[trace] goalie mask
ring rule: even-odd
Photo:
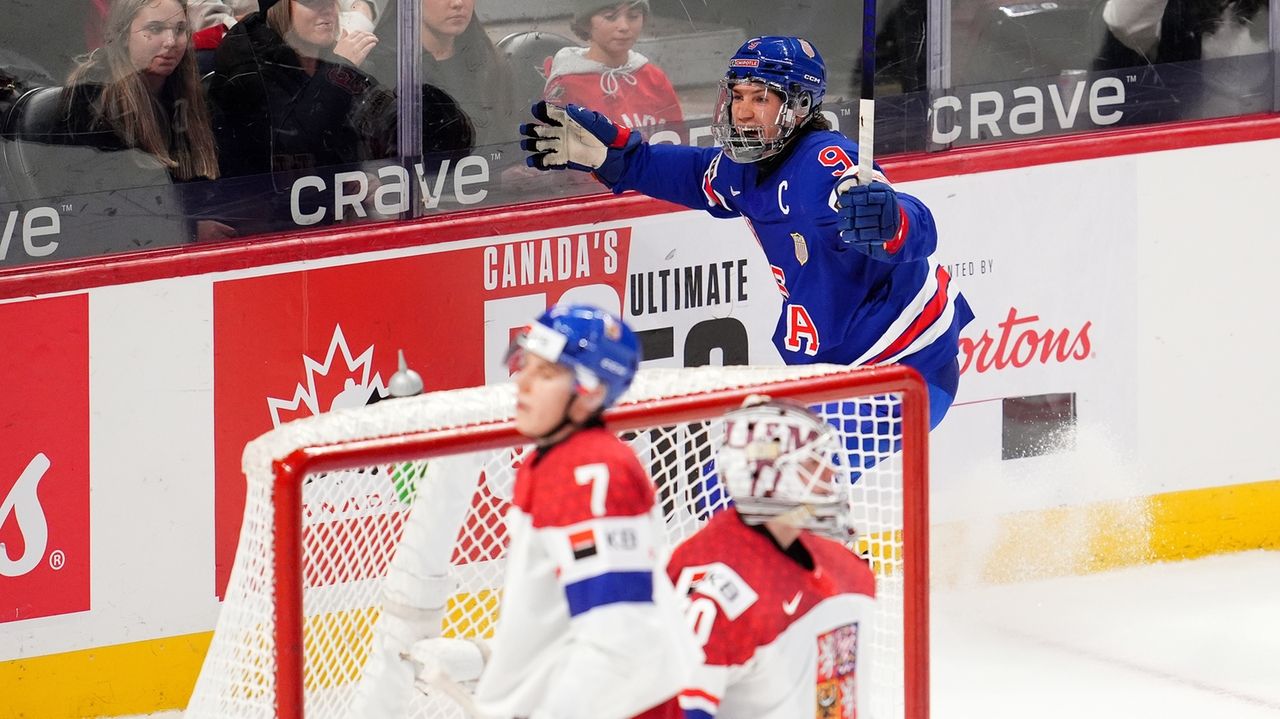
[[[730,59],[713,115],[711,128],[714,139],[723,146],[723,151],[731,160],[741,163],[754,162],[779,153],[791,137],[818,111],[825,94],[825,64],[812,43],[799,38],[770,36],[750,39]],[[778,115],[771,124],[735,126],[733,109],[734,87],[740,83],[757,83],[782,99]]]
[[[837,430],[806,408],[796,404],[764,398],[751,398],[744,406],[725,415],[725,438],[715,457],[718,471],[739,513],[747,524],[758,525],[777,518],[790,525],[843,541],[851,540],[855,534],[851,523],[850,483]]]

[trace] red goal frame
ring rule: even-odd
[[[277,719],[303,719],[305,703],[303,678],[304,648],[302,541],[302,485],[308,474],[430,458],[462,452],[498,449],[528,443],[516,430],[513,420],[299,448],[273,464],[274,555],[272,561],[274,577],[275,706]],[[768,395],[811,404],[859,395],[899,394],[902,398],[903,533],[904,573],[904,670],[906,719],[929,719],[928,463],[928,393],[918,373],[908,367],[892,365],[769,383]],[[710,418],[740,405],[748,396],[759,393],[759,387],[738,387],[618,406],[605,413],[605,424],[615,432]]]

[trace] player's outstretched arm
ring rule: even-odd
[[[541,170],[555,170],[572,169],[594,173],[604,184],[613,187],[624,172],[628,155],[643,143],[643,137],[627,128],[616,124],[600,113],[572,104],[563,107],[541,101],[532,106],[532,114],[538,122],[521,125],[520,131],[525,137],[520,146],[531,154],[525,159],[528,166]]]
[[[922,202],[913,196],[895,191],[887,182],[877,179],[865,185],[857,184],[856,177],[843,179],[837,189],[840,238],[842,242],[877,260],[893,263],[913,261],[931,256],[937,246],[937,234],[931,212]]]
[[[665,144],[651,145],[644,141],[639,132],[616,124],[600,113],[572,104],[562,107],[540,101],[531,109],[538,122],[521,125],[522,149],[530,153],[526,160],[528,165],[540,170],[572,169],[590,172],[616,193],[630,190],[695,209],[703,209],[718,217],[733,217],[739,215],[736,210],[710,202],[704,188],[710,181],[708,169],[720,152],[719,148],[698,148]]]

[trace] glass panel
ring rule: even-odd
[[[659,142],[710,145],[709,121],[728,58],[745,39],[760,34],[798,34],[812,41],[827,62],[828,92],[823,108],[837,128],[854,135],[860,79],[860,0],[655,0],[611,3],[578,0],[261,0],[200,0],[15,0],[0,29],[0,231],[0,265],[421,216],[606,191],[588,175],[575,172],[538,173],[525,167],[517,130],[540,98],[587,105]],[[1022,3],[997,0],[880,0],[877,44],[877,156],[1156,122],[1232,115],[1276,108],[1276,57],[1267,51],[1270,20],[1265,0],[1234,0],[1225,15],[1202,0],[1061,0]]]
[[[1274,62],[1268,50],[1269,15],[1265,0],[1218,3],[1195,0],[1057,0],[1053,2],[969,2],[952,4],[951,88],[933,101],[931,140],[934,146],[958,146],[1168,121],[1222,117],[1270,110],[1275,104]]]

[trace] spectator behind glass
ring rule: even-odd
[[[1101,15],[1109,32],[1093,68],[1100,70],[1139,68],[1156,63],[1189,63],[1190,67],[1166,67],[1148,82],[1159,92],[1172,96],[1161,103],[1149,102],[1150,112],[1130,114],[1132,121],[1151,121],[1221,117],[1271,110],[1272,90],[1271,60],[1268,56],[1269,12],[1266,0],[1107,0]]]
[[[1107,0],[1102,15],[1111,34],[1100,64],[1107,69],[1138,66],[1155,62],[1175,62],[1204,59],[1211,59],[1266,52],[1268,48],[1269,13],[1266,0]]]
[[[328,167],[387,157],[394,151],[394,96],[358,69],[378,40],[372,33],[339,31],[337,0],[259,0],[262,9],[232,27],[215,54],[215,72],[210,85],[210,96],[219,122],[218,137],[223,173],[230,176]]]
[[[199,84],[183,0],[117,0],[110,6],[104,28],[103,47],[93,52],[72,71],[62,95],[61,117],[51,139],[55,143],[94,147],[106,151],[139,149],[158,160],[174,181],[188,181],[218,178],[219,170],[208,110]],[[234,236],[232,227],[210,220],[200,220],[193,227],[196,239],[207,240]]]
[[[679,100],[666,74],[634,49],[649,12],[648,0],[602,3],[597,0],[579,0],[579,8],[571,24],[572,31],[589,46],[563,48],[547,62],[545,99],[560,105],[571,103],[591,107],[626,127],[643,129],[683,121]]]
[[[239,20],[258,9],[257,0],[191,0],[188,9],[188,21],[196,32],[220,25],[229,28]],[[375,23],[375,8],[364,0],[339,0],[341,27],[350,31],[354,30],[373,31]]]
[[[512,104],[512,77],[506,62],[486,33],[475,13],[475,0],[421,0],[420,37],[424,52],[422,58],[422,79],[455,100],[474,129],[476,146],[484,146],[513,141],[517,136]],[[436,134],[446,131],[433,116],[433,98],[426,92],[423,110],[424,125],[433,126]]]

